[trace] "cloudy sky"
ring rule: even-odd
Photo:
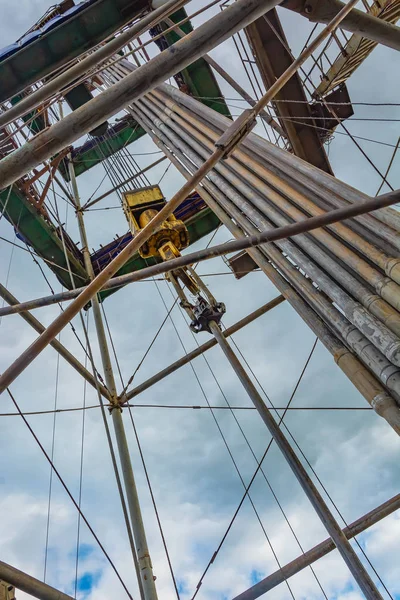
[[[248,483],[256,467],[254,455],[259,459],[271,438],[217,347],[201,357],[135,399],[140,405],[178,405],[183,408],[136,407],[132,411],[182,600],[190,600],[202,573],[221,540],[243,494],[243,487],[223,439],[222,432],[243,480]],[[81,600],[126,597],[123,588],[85,525],[80,523],[80,546],[77,554],[78,513],[56,478],[52,477],[49,503],[50,467],[6,393],[2,398],[0,448],[1,559],[59,588]],[[399,492],[399,440],[387,424],[367,408],[365,401],[342,374],[321,344],[317,344],[308,368],[297,391],[285,423],[340,512],[339,523],[349,523]],[[264,475],[257,476],[250,494],[260,519],[246,500],[198,594],[199,600],[230,599],[245,589],[302,552],[285,521],[286,517],[305,551],[326,537],[326,533],[274,444],[264,463]],[[28,420],[76,500],[81,495],[81,508],[135,599],[139,596],[101,415],[97,407],[90,410],[30,416]],[[263,392],[277,408],[286,405],[316,339],[286,302],[233,337]],[[131,376],[175,299],[164,280],[132,284],[106,300],[104,306],[124,383]],[[22,411],[42,411],[98,405],[97,396],[52,349],[45,350],[12,386],[12,391]],[[216,298],[228,306],[224,323],[227,327],[278,294],[263,274],[255,272],[237,282],[218,258],[198,267]],[[362,597],[336,551],[314,564],[318,582],[309,568],[268,594],[269,599],[284,600],[291,597],[315,600],[323,598],[322,587],[328,599],[357,600]],[[347,84],[353,102],[397,102],[399,60],[394,51],[378,47]],[[400,598],[398,559],[400,547],[400,514],[392,514],[358,539],[391,596],[379,585],[384,598]],[[172,600],[175,595],[129,414],[125,409],[123,413],[160,599]],[[29,254],[1,240],[0,279],[20,301],[49,293],[49,286]],[[175,307],[135,378],[137,384],[197,346],[180,311]],[[374,196],[381,180],[349,139],[338,131],[327,150],[336,176]],[[347,125],[353,134],[385,143],[359,142],[381,170],[385,170],[400,133],[397,122],[354,120]],[[48,0],[13,1],[1,0],[1,45],[12,43],[46,11]],[[36,336],[18,315],[3,317],[0,326],[0,371],[7,367]],[[86,220],[90,245],[94,249],[127,231],[127,224],[120,208],[87,212]],[[298,54],[312,26],[298,16],[283,10],[279,11],[293,52]],[[230,42],[210,53],[244,85],[248,85]],[[91,196],[105,173],[100,165],[78,179],[83,202]],[[157,159],[157,148],[146,138],[129,147],[141,167]],[[400,118],[398,107],[355,107],[355,118]],[[184,179],[171,167],[161,182],[167,198],[180,187]],[[60,339],[83,363],[86,357],[71,328],[65,328]],[[78,239],[74,215],[61,200],[58,208],[74,241]],[[46,325],[60,313],[58,305],[34,313]],[[183,407],[208,404],[217,406],[247,407],[232,413],[227,410],[192,409]],[[91,313],[86,314],[96,365],[100,366]],[[394,187],[400,187],[399,156],[388,178]],[[0,221],[0,235],[14,242],[14,233],[8,222]],[[166,162],[151,170],[150,181],[156,184],[165,171]],[[224,94],[232,100],[232,114],[238,114],[236,94],[221,83]],[[60,291],[60,284],[44,265],[45,274],[54,291]],[[228,231],[219,229],[212,243],[230,239]],[[118,206],[119,198],[114,194],[101,207]],[[84,338],[78,317],[73,323],[79,338]],[[199,1],[190,3],[188,13],[206,3]],[[98,194],[112,186],[106,178]],[[298,410],[305,407],[330,408],[326,410]],[[199,241],[198,248],[209,242],[209,238]],[[271,492],[280,500],[281,511]],[[341,407],[359,410],[332,410]]]

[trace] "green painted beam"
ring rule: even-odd
[[[140,126],[136,125],[129,125],[121,131],[106,141],[100,141],[92,148],[82,152],[75,153],[73,157],[73,162],[75,175],[78,176],[95,166],[104,160],[104,157],[108,157],[124,147],[132,143],[146,134],[146,133]],[[68,171],[63,161],[59,167],[60,172],[65,180],[69,181]]]
[[[65,288],[72,289],[70,276],[65,258],[62,242],[58,235],[55,227],[45,219],[31,203],[25,198],[20,190],[14,184],[7,203],[8,189],[2,190],[0,194],[0,206],[1,212],[6,207],[4,215],[19,233],[34,249],[39,256],[46,260],[51,261],[48,265]],[[75,284],[78,288],[88,282],[86,272],[81,261],[80,252],[77,248],[74,253],[68,250],[68,258],[74,278]]]
[[[0,62],[0,102],[15,95],[29,85],[43,78],[55,69],[88,50],[145,10],[149,8],[149,0],[97,0],[78,13],[47,32],[4,60]]]

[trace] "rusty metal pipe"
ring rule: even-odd
[[[351,352],[332,334],[310,306],[306,304],[291,285],[279,274],[266,257],[271,255],[273,260],[278,263],[282,255],[269,245],[259,248],[251,248],[247,250],[257,264],[292,305],[298,313],[319,338],[334,358],[336,363],[379,415],[384,418],[397,434],[400,434],[400,410],[395,401],[381,384]],[[197,190],[213,211],[237,239],[243,237],[243,231],[251,235],[257,230],[237,207],[228,201],[226,193],[221,193],[215,185],[206,179]],[[196,156],[191,153],[191,162],[183,152],[182,144],[173,150],[182,162],[178,162],[164,144],[171,147],[171,140],[158,129],[156,133],[152,132],[155,127],[154,121],[136,109],[132,111],[137,120],[183,175],[188,178],[196,167]],[[304,291],[302,281],[304,279],[296,269],[292,268],[290,275],[299,289]],[[317,293],[313,286],[309,286],[307,292]],[[355,349],[360,351],[356,344]]]
[[[400,339],[357,303],[322,271],[289,241],[281,241],[278,245],[282,250],[291,256],[300,267],[344,310],[346,317],[364,333],[368,339],[396,365],[400,367]],[[257,195],[253,190],[264,187],[257,182],[252,190],[248,185],[244,184],[236,173],[240,172],[244,178],[246,174],[245,169],[239,170],[237,163],[230,171],[225,165],[225,160],[223,164],[216,165],[215,169],[229,182],[230,186],[223,182],[214,171],[209,174],[209,178],[242,210],[246,210],[249,215],[249,204],[243,201],[243,196],[266,216],[273,219],[275,224],[279,226],[289,222],[266,203],[265,198]],[[174,130],[169,132],[169,137],[176,147],[182,146],[191,159],[196,160],[190,153],[189,143],[204,160],[210,153],[194,139],[192,128],[188,128],[189,134],[185,134],[183,130],[186,125],[184,121],[180,120],[178,125],[169,122],[167,118],[160,120],[161,115],[157,116],[157,107],[145,98],[140,101],[140,105],[149,107],[148,115],[161,131],[168,131],[166,123]],[[333,273],[340,271],[339,265],[333,260],[326,257],[320,249],[303,236],[297,236],[296,242],[309,250],[313,248],[312,257],[318,254],[324,265],[329,261],[330,269]],[[250,219],[257,225],[260,230],[271,229],[271,225],[257,213],[253,211]],[[400,320],[398,314],[393,310],[392,319]],[[342,268],[345,277],[351,278]],[[201,160],[197,159],[197,165],[201,164]],[[207,143],[202,135],[203,144]],[[237,194],[236,190],[240,191],[241,197]],[[271,196],[269,188],[266,193]],[[153,113],[149,112],[153,105]],[[363,289],[359,295],[363,296]]]
[[[0,561],[0,578],[13,586],[17,589],[39,600],[74,600],[72,597],[27,574],[4,562]]]

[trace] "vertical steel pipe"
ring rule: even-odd
[[[320,494],[280,428],[272,416],[257,390],[216,323],[211,321],[210,328],[227,359],[253,403],[302,488],[327,531],[360,588],[368,600],[384,600],[358,557]]]

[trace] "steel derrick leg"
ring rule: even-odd
[[[383,600],[381,595],[364,567],[320,494],[280,428],[272,416],[269,410],[235,354],[216,323],[212,321],[209,325],[210,329],[261,417],[311,503],[357,583],[368,600]]]

